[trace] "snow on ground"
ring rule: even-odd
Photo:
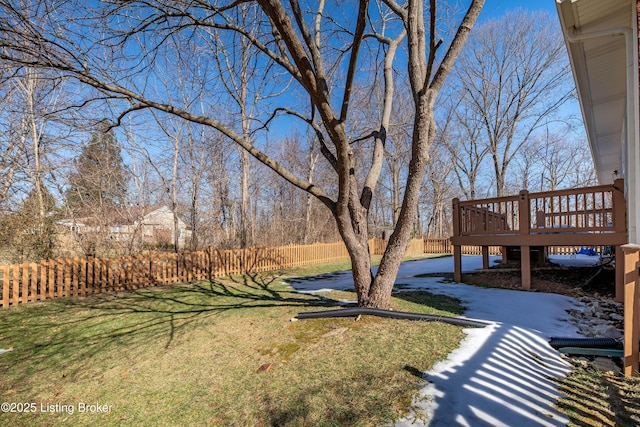
[[[599,256],[587,255],[582,254],[578,254],[574,256],[560,255],[550,255],[549,258],[550,262],[561,265],[569,267],[587,267],[596,265],[601,263],[602,261]]]
[[[447,360],[436,364],[425,376],[429,383],[420,391],[420,397],[416,400],[414,413],[394,425],[399,426],[429,425],[436,426],[564,426],[569,420],[553,408],[560,394],[551,378],[564,376],[571,368],[547,342],[550,337],[579,337],[576,327],[571,324],[567,310],[581,307],[580,303],[572,298],[559,295],[500,289],[488,289],[456,283],[444,283],[439,277],[414,277],[421,274],[453,272],[453,257],[446,257],[402,263],[396,283],[403,283],[403,289],[425,289],[433,293],[443,294],[460,299],[466,308],[465,317],[492,322],[489,327],[465,329],[466,337],[458,348],[450,354]],[[291,284],[300,291],[319,292],[330,289],[353,289],[349,271],[330,275],[320,280],[303,280]],[[482,267],[481,257],[464,256],[462,265],[463,270],[468,272]],[[577,262],[587,265],[586,255],[574,257],[554,257],[554,263]],[[597,263],[597,257],[587,257]],[[492,263],[498,257],[490,257]]]

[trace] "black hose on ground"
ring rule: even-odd
[[[555,349],[566,347],[589,348],[612,349],[622,349],[623,345],[622,342],[612,338],[567,338],[551,337],[548,343]]]
[[[435,322],[436,321],[464,327],[484,327],[490,324],[485,322],[474,320],[454,317],[422,314],[417,313],[401,312],[370,308],[355,307],[342,309],[313,312],[302,312],[295,316],[299,319],[327,318],[334,317],[355,317],[359,315],[369,315],[396,319]]]
[[[586,289],[588,288],[595,283],[595,282],[604,271],[604,270],[601,266],[596,272],[596,273],[589,278],[581,287],[582,289]]]

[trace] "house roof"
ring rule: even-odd
[[[625,137],[624,117],[627,109],[626,44],[624,35],[618,29],[625,27],[628,31],[634,28],[633,21],[635,0],[555,0],[573,72],[588,138],[598,178],[601,183],[611,183],[614,171],[623,172],[624,166],[621,162],[622,141]]]
[[[66,224],[83,224],[87,225],[104,224],[108,224],[111,226],[117,226],[132,225],[141,220],[150,213],[164,209],[171,212],[166,206],[160,205],[153,205],[151,206],[136,206],[124,208],[105,208],[104,210],[92,211],[79,211],[74,213],[73,219],[67,219],[63,221]]]

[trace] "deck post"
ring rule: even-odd
[[[638,266],[639,268],[639,257],[640,245],[630,244],[622,246],[624,253],[624,279],[625,285],[624,308],[624,358],[623,363],[625,376],[634,376],[638,375],[639,362],[640,358],[639,350],[640,334],[640,284]]]
[[[457,282],[462,282],[461,259],[462,253],[460,245],[454,245],[453,247],[454,261],[454,281]]]
[[[521,246],[521,285],[523,289],[527,290],[531,290],[531,267],[530,246]]]
[[[625,253],[621,245],[615,245],[615,301],[622,303],[624,302],[625,294],[625,264],[626,260]]]
[[[461,236],[460,212],[459,199],[455,197],[452,202],[452,219],[453,237],[456,238]],[[461,246],[453,244],[454,266],[454,281],[458,282],[462,282],[461,259]]]
[[[483,269],[485,269],[485,270],[489,268],[489,247],[487,246],[483,246],[481,247],[482,251],[482,261]]]
[[[519,216],[519,229],[522,240],[525,244],[521,245],[521,284],[522,288],[527,290],[531,289],[531,263],[529,239],[531,223],[531,218],[529,196],[529,192],[526,190],[522,190],[519,195],[520,195],[518,210]]]

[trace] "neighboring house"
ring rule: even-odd
[[[79,213],[73,218],[61,220],[58,224],[67,228],[76,236],[81,239],[93,238],[112,242],[111,246],[123,245],[142,245],[171,247],[175,242],[175,232],[174,213],[166,206],[149,206],[147,207],[111,208],[100,211]],[[184,248],[191,239],[191,230],[179,216],[177,222],[177,231],[178,249]]]

